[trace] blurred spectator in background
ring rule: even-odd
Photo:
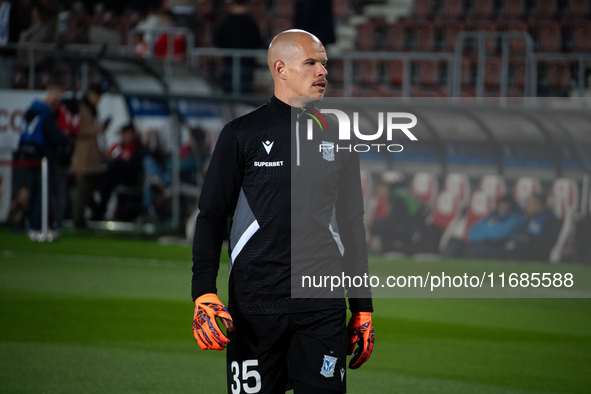
[[[390,185],[385,182],[380,182],[376,185],[369,210],[371,213],[365,222],[366,229],[369,236],[368,239],[368,245],[372,251],[372,252],[381,253],[382,249],[382,241],[381,236],[376,233],[373,227],[374,223],[379,223],[387,218],[390,213]]]
[[[108,202],[115,188],[119,185],[123,185],[132,186],[141,184],[143,172],[142,163],[144,158],[149,151],[141,144],[133,124],[129,123],[122,128],[121,133],[121,142],[113,146],[109,151],[107,156],[108,166],[106,171],[101,178],[100,187],[101,200],[94,219],[98,220],[102,220],[106,211]]]
[[[80,125],[74,148],[71,164],[72,171],[75,175],[76,179],[76,183],[73,208],[73,218],[75,228],[80,229],[86,228],[86,223],[84,215],[86,207],[90,206],[94,212],[99,210],[92,196],[94,189],[99,186],[102,172],[103,155],[99,148],[97,136],[103,132],[108,124],[108,121],[103,124],[96,124],[96,118],[97,112],[96,107],[103,93],[103,91],[100,85],[91,85],[81,101],[79,107]]]
[[[21,227],[25,227],[26,223],[25,223],[29,193],[28,187],[21,187],[18,192],[16,198],[12,201],[7,219],[7,223]]]
[[[35,100],[23,116],[19,146],[16,156],[18,160],[26,160],[30,166],[29,173],[29,195],[27,211],[27,227],[29,231],[29,235],[32,239],[41,228],[41,170],[38,165],[34,165],[31,161],[36,161],[46,157],[48,161],[49,212],[50,216],[55,208],[55,175],[58,147],[65,145],[69,142],[57,126],[55,113],[60,105],[63,89],[57,85],[50,85],[43,100]],[[49,224],[52,230],[59,229],[59,224],[54,222],[54,218],[50,217]],[[57,232],[53,238],[57,237]]]
[[[174,15],[169,11],[162,11],[160,19],[160,29],[165,29],[164,33],[160,30],[158,31],[158,35],[154,45],[154,57],[168,58],[169,56],[177,60],[182,60],[186,58],[187,50],[187,40],[185,34],[179,34],[173,35],[169,30],[175,27],[174,20]],[[169,49],[169,44],[172,44],[172,49]]]
[[[332,0],[296,0],[293,24],[295,28],[305,30],[315,35],[325,46],[336,42],[334,23],[334,16],[332,8]]]
[[[147,13],[145,18],[138,22],[135,27],[140,33],[134,35],[134,55],[141,56],[147,56],[149,53],[149,47],[156,39],[155,33],[152,32],[152,29],[160,26],[161,22],[160,20],[161,16],[159,11],[159,7],[153,3],[146,4]]]
[[[174,27],[174,14],[167,10],[159,10],[158,8],[150,6],[148,14],[144,20],[138,22],[136,28],[140,33],[135,35],[134,50],[134,54],[140,56],[148,56],[167,57],[169,49],[169,40],[172,45],[171,54],[174,59],[180,60],[186,58],[187,46],[187,42],[185,34],[178,34],[171,38],[166,31]]]
[[[526,199],[523,209],[526,216],[524,223],[505,246],[505,254],[508,259],[526,260],[547,261],[550,253],[557,240],[561,227],[561,222],[552,212],[545,207],[543,197],[536,195],[532,195]]]
[[[380,221],[384,219],[389,216],[390,212],[390,186],[385,182],[379,182],[376,186],[374,192],[374,205],[372,208],[372,216],[367,220],[367,224],[370,229],[372,224]]]
[[[88,31],[88,40],[90,44],[105,45],[109,48],[117,47],[122,44],[123,40],[121,33],[113,28],[112,21],[114,17],[113,13],[109,11],[102,14],[100,18],[100,24],[93,24]]]
[[[152,154],[147,154],[143,160],[143,167],[145,175],[143,190],[143,206],[145,219],[150,220],[158,220],[157,211],[154,206],[155,198],[155,193],[164,191],[166,195],[172,183],[172,158],[168,156],[163,166],[158,160],[156,156]],[[203,130],[199,128],[191,129],[187,143],[180,147],[180,179],[182,183],[195,184],[197,176],[202,170],[206,155],[205,146],[205,134]]]
[[[497,208],[490,214],[476,223],[468,232],[468,243],[463,252],[463,257],[474,258],[499,258],[503,255],[505,243],[520,229],[524,222],[524,217],[519,208],[514,198],[509,195],[506,195],[499,199]]]
[[[217,27],[214,37],[214,45],[220,48],[247,49],[257,49],[262,48],[263,43],[258,24],[250,12],[247,0],[233,0],[228,7],[228,14]],[[251,57],[242,57],[240,64],[241,68],[240,77],[240,93],[251,93],[253,90],[252,85],[256,63],[256,59]],[[231,57],[226,57],[224,60],[224,65],[222,73],[222,87],[225,92],[232,92],[232,69],[233,61]]]
[[[54,43],[56,39],[56,30],[55,17],[51,9],[47,7],[42,3],[36,3],[31,10],[31,23],[30,27],[21,33],[19,40],[19,44],[37,43],[41,44],[46,43]],[[29,67],[29,49],[26,48],[18,50],[17,61],[18,66],[25,69]],[[41,65],[44,57],[48,52],[35,53],[34,65],[37,67]]]
[[[16,48],[7,48],[7,45],[14,44],[18,42],[20,31],[20,22],[17,13],[17,9],[10,1],[4,0],[0,0],[0,89],[12,88],[12,77],[16,54]]]
[[[56,192],[56,203],[54,209],[54,216],[57,223],[61,223],[65,216],[68,209],[70,200],[68,191],[69,179],[69,170],[76,136],[79,129],[78,106],[74,99],[69,100],[62,100],[58,108],[56,116],[58,127],[68,142],[57,147],[56,164],[55,188]]]
[[[420,229],[423,218],[421,214],[423,207],[421,201],[413,195],[403,182],[395,182],[391,188],[392,191],[388,194],[388,187],[380,186],[378,191],[381,195],[380,199],[384,200],[388,195],[389,208],[382,219],[376,220],[371,227],[371,234],[380,238],[381,242],[381,253],[384,253],[396,250],[398,251],[409,252],[411,248],[414,234]],[[380,204],[385,208],[384,201]]]

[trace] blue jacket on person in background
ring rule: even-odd
[[[550,241],[555,241],[558,235],[560,228],[560,222],[553,213],[548,210],[529,219],[524,228],[519,233],[525,234],[537,240],[542,240],[542,238],[548,237]]]
[[[529,218],[523,224],[520,229],[512,238],[514,244],[509,248],[508,253],[509,258],[518,260],[523,259],[528,260],[545,261],[548,259],[552,249],[556,242],[561,229],[562,223],[552,212],[547,210]]]
[[[520,212],[512,212],[505,215],[500,215],[496,210],[479,221],[469,230],[468,236],[469,242],[479,243],[489,241],[503,241],[508,239],[519,230],[525,221],[524,215]]]
[[[49,159],[54,159],[56,148],[61,145],[65,145],[69,142],[57,126],[55,116],[51,107],[46,103],[39,100],[35,100],[24,114],[21,127],[19,150],[24,155],[26,159],[38,159],[50,155]]]

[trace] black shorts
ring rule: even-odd
[[[312,386],[339,392],[346,392],[346,352],[347,348],[346,309],[333,309],[320,311],[275,315],[242,315],[236,311],[231,311],[236,330],[228,335],[230,342],[227,347],[227,364],[228,394],[270,393],[275,394],[284,392],[291,387],[291,380],[303,381]]]

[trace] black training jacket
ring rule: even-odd
[[[220,133],[204,182],[199,202],[200,211],[196,223],[193,250],[192,300],[206,293],[217,293],[216,282],[225,227],[229,223],[230,287],[229,307],[245,314],[274,314],[293,313],[346,307],[343,294],[336,298],[291,298],[291,265],[315,269],[316,273],[340,276],[342,271],[351,276],[367,274],[368,268],[358,154],[347,150],[323,149],[319,144],[337,144],[338,126],[335,120],[327,116],[323,130],[305,113],[311,109],[295,109],[273,96],[266,104],[228,123]],[[368,288],[350,288],[347,293],[351,311],[372,311],[371,292]],[[307,124],[313,124],[313,140],[307,138]]]

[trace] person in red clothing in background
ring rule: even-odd
[[[101,195],[101,199],[98,210],[95,214],[95,220],[102,220],[106,211],[107,205],[113,191],[118,185],[123,184],[128,186],[141,184],[142,166],[142,162],[148,151],[142,144],[139,139],[134,127],[131,123],[124,126],[121,131],[121,142],[112,146],[109,150],[106,159],[108,163],[108,167],[103,176],[100,183]]]
[[[76,100],[67,99],[62,101],[56,112],[56,122],[58,127],[67,140],[67,144],[58,147],[57,154],[55,184],[56,202],[53,214],[58,227],[65,217],[70,203],[68,190],[70,165],[76,139],[80,126],[80,118],[78,112],[78,106]]]
[[[153,17],[138,25],[139,29],[145,33],[136,35],[134,47],[134,54],[141,56],[149,56],[150,54],[156,57],[165,58],[169,56],[169,43],[173,45],[170,51],[171,57],[176,60],[185,60],[187,51],[187,42],[186,35],[182,33],[176,34],[171,38],[169,30],[175,27],[174,22],[174,16],[170,11],[166,10],[153,15]]]
[[[169,51],[170,51],[173,59],[178,60],[182,60],[186,58],[187,48],[187,42],[185,34],[176,34],[171,37],[169,32],[164,32],[158,36],[154,45],[154,56],[165,58],[169,56]],[[161,17],[161,27],[168,29],[174,28],[174,15],[169,11],[164,11]],[[169,43],[172,43],[172,49],[169,50]]]

